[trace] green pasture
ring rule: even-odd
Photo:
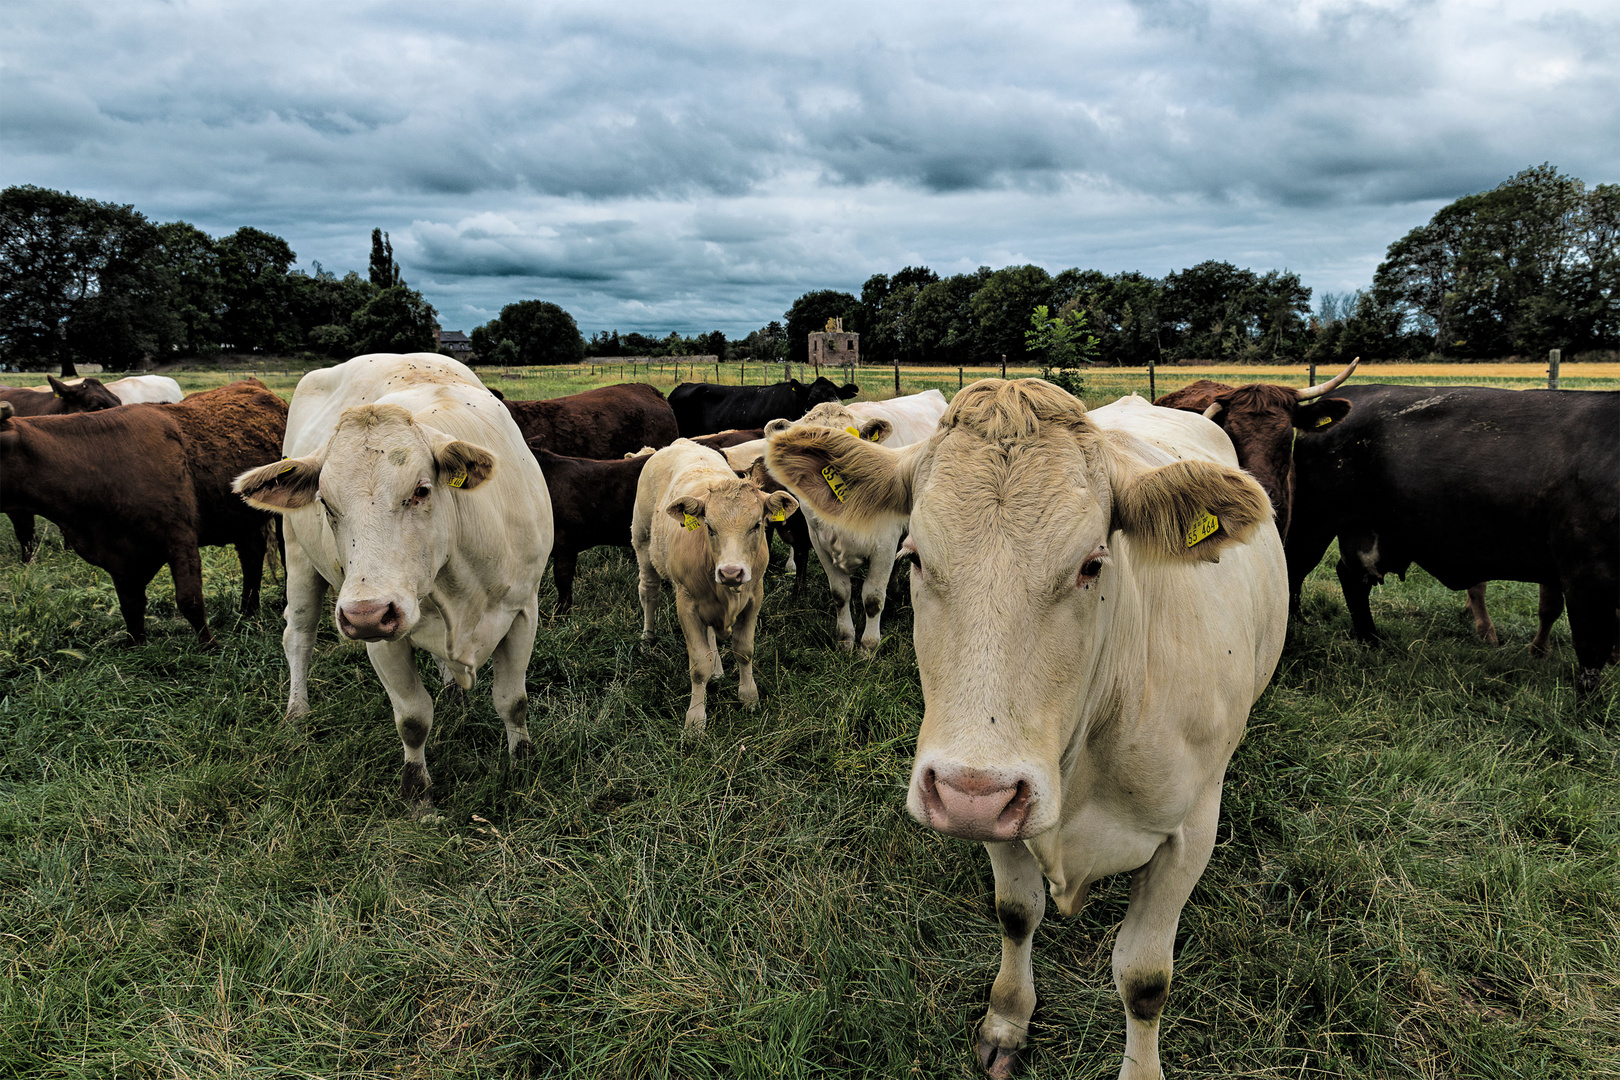
[[[667,393],[683,381],[719,382],[728,385],[760,385],[792,377],[811,380],[818,372],[808,365],[730,361],[718,366],[680,358],[656,358],[650,361],[596,361],[557,367],[477,367],[481,379],[515,399],[558,396],[627,381],[646,382]],[[1309,386],[1310,368],[1300,363],[1291,367],[1260,367],[1243,371],[1176,366],[1158,368],[1151,378],[1146,368],[1098,368],[1085,371],[1087,403],[1095,407],[1131,393],[1159,396],[1205,377],[1231,384],[1260,381]],[[1545,363],[1454,365],[1452,373],[1441,375],[1393,374],[1407,365],[1364,364],[1352,378],[1358,382],[1381,382],[1420,385],[1475,385],[1517,389],[1546,389],[1547,380]],[[198,364],[167,372],[188,392],[211,388],[251,374],[288,398],[302,375],[322,362],[281,358],[238,357],[225,364]],[[898,393],[909,394],[936,388],[950,398],[960,386],[981,378],[1002,376],[1002,367],[982,368],[900,367]],[[897,395],[895,373],[892,367],[869,366],[856,368],[823,368],[821,372],[841,385],[852,381],[862,389],[858,400],[879,400]],[[1562,389],[1614,389],[1620,382],[1606,373],[1613,365],[1570,365],[1566,365],[1559,384]],[[16,373],[3,376],[8,385],[45,385],[45,374]],[[1009,378],[1039,376],[1039,368],[1011,366],[1005,369]],[[1316,381],[1325,381],[1334,373],[1318,368]],[[1603,370],[1605,374],[1583,373],[1583,369]]]
[[[413,821],[397,798],[400,752],[387,701],[361,649],[325,627],[312,670],[310,716],[286,725],[279,585],[267,581],[265,611],[240,621],[234,552],[204,551],[205,588],[221,648],[200,652],[163,572],[150,586],[149,644],[127,646],[109,577],[66,551],[52,528],[34,565],[21,565],[10,527],[0,522],[0,1078],[973,1077],[972,1038],[1000,958],[989,863],[980,846],[931,834],[908,818],[903,803],[921,705],[903,578],[892,592],[881,649],[871,658],[836,651],[826,579],[814,565],[804,601],[773,571],[755,659],[763,705],[744,712],[732,673],[710,692],[709,737],[683,742],[686,660],[667,592],[656,644],[642,647],[633,557],[601,548],[582,557],[573,616],[543,623],[529,670],[533,761],[512,768],[484,681],[463,705],[443,696],[428,748],[440,813]],[[1620,697],[1613,669],[1592,705],[1576,712],[1567,622],[1558,624],[1552,661],[1531,660],[1536,587],[1494,582],[1488,601],[1504,645],[1476,641],[1461,598],[1420,571],[1374,590],[1373,611],[1389,641],[1371,650],[1352,640],[1330,554],[1307,584],[1303,612],[1228,772],[1218,848],[1183,917],[1161,1044],[1170,1077],[1541,1078],[1620,1077]],[[1113,878],[1075,919],[1049,914],[1037,936],[1030,1077],[1114,1077],[1125,1030],[1108,957],[1129,886]],[[584,371],[490,379],[514,397],[547,396],[621,379]],[[238,372],[180,372],[188,390],[227,381]],[[258,372],[287,394],[298,375]]]

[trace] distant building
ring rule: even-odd
[[[859,334],[842,330],[842,318],[830,318],[823,332],[808,333],[809,361],[818,366],[859,366]]]
[[[455,354],[470,353],[472,348],[470,339],[466,334],[459,331],[448,331],[436,330],[435,335],[437,349]]]

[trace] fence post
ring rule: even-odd
[[[1557,390],[1559,386],[1559,371],[1561,359],[1561,349],[1551,349],[1549,353],[1548,390]]]
[[[1316,375],[1317,364],[1314,360],[1309,363],[1307,386],[1314,386],[1317,384]]]
[[[1147,364],[1148,368],[1149,384],[1149,402],[1156,400],[1155,373],[1155,357],[1149,356]]]
[[[959,392],[963,387],[963,368],[959,364]]]
[[[1004,381],[1006,378],[1006,354],[1001,354],[1001,377]]]
[[[893,372],[895,396],[899,396],[900,388],[899,363],[897,357],[894,361]]]

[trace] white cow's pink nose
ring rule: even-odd
[[[940,832],[965,839],[1007,841],[1019,838],[1028,819],[1032,800],[1030,781],[1021,778],[1012,780],[972,768],[958,767],[944,769],[926,768],[918,778],[918,799],[926,816],[926,824]]]
[[[722,584],[729,586],[739,586],[749,581],[749,570],[747,566],[742,564],[724,564],[717,567],[716,574],[718,581]]]
[[[401,626],[400,612],[394,603],[378,601],[362,601],[340,604],[337,611],[337,622],[340,630],[348,639],[372,641],[388,639],[397,634]]]

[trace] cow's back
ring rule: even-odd
[[[646,384],[625,383],[552,399],[505,402],[526,440],[536,440],[553,453],[565,456],[600,459],[617,458],[646,446],[661,447],[673,442],[679,435],[676,416],[660,391]]]
[[[178,403],[126,405],[125,409],[138,411],[152,410],[172,419],[182,432],[187,474],[199,514],[199,542],[204,545],[231,543],[245,532],[262,528],[271,516],[251,507],[231,490],[237,474],[278,456],[285,434],[288,405],[255,378],[194,394]]]
[[[1354,404],[1345,420],[1319,434],[1301,435],[1295,448],[1297,556],[1291,542],[1291,560],[1318,559],[1331,536],[1356,529],[1379,534],[1382,554],[1392,565],[1414,560],[1454,589],[1491,578],[1554,581],[1557,564],[1584,557],[1620,558],[1620,391],[1514,391],[1475,387],[1422,387],[1364,383],[1336,391]]]

